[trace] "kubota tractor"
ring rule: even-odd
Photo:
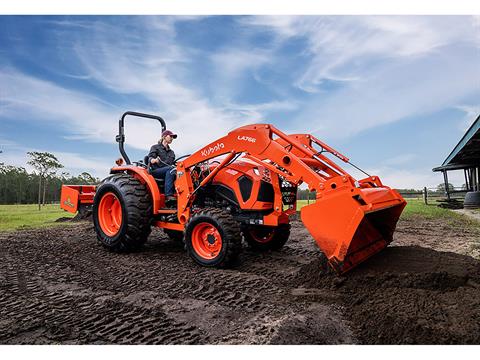
[[[349,164],[349,159],[310,134],[286,134],[268,124],[257,124],[240,127],[193,153],[177,159],[175,163],[177,174],[175,185],[177,200],[175,208],[166,208],[163,190],[163,180],[154,178],[149,172],[148,158],[132,164],[124,149],[124,120],[127,115],[159,120],[163,132],[166,128],[164,120],[157,116],[127,111],[121,116],[116,140],[125,163],[112,168],[109,176],[97,186],[62,186],[61,208],[74,213],[92,206],[94,225],[98,239],[104,246],[113,251],[126,251],[138,249],[146,242],[153,226],[160,227],[173,239],[184,241],[187,252],[198,263],[205,266],[227,267],[236,259],[242,248],[242,237],[255,250],[278,250],[286,243],[290,234],[289,217],[296,213],[296,201],[297,187],[304,182],[316,195],[316,202],[301,208],[301,219],[332,267],[342,274],[384,248],[392,241],[397,222],[406,202],[397,192],[382,184],[378,176],[369,176],[361,180],[356,180],[330,159],[327,153]]]

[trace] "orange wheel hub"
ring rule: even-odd
[[[98,208],[98,216],[99,224],[103,232],[108,236],[114,236],[118,233],[122,223],[122,209],[120,201],[114,193],[110,192],[104,194],[100,201]]]
[[[265,229],[259,228],[257,229],[250,229],[250,234],[255,241],[259,243],[266,243],[270,242],[273,238],[275,231],[275,229]]]
[[[217,228],[211,224],[206,222],[203,222],[196,225],[192,232],[191,238],[193,250],[201,257],[205,259],[213,259],[217,257],[221,250],[222,246],[222,239],[220,234]]]

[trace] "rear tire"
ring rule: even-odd
[[[97,189],[93,206],[93,220],[97,238],[102,245],[112,251],[117,252],[124,252],[136,250],[142,246],[146,241],[151,231],[152,207],[152,199],[146,185],[142,183],[137,179],[125,173],[119,173],[106,178]]]
[[[185,230],[185,242],[187,253],[191,256],[194,261],[203,266],[224,268],[233,265],[237,259],[242,249],[241,244],[242,237],[239,224],[234,220],[233,216],[221,209],[213,208],[207,208],[193,215],[187,224]]]
[[[280,224],[276,227],[258,225],[242,225],[242,231],[243,237],[251,248],[258,251],[279,250],[283,247],[288,240],[290,233],[290,224]]]

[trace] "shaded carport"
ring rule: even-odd
[[[480,170],[480,116],[478,116],[459,142],[441,165],[432,169],[435,172],[442,172],[444,179],[447,198],[449,201],[451,198],[451,191],[448,185],[448,172],[455,170],[464,170],[466,189],[467,192],[465,202],[466,205],[469,197],[475,196],[480,198]],[[476,192],[472,195],[470,194]]]

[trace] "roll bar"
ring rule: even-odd
[[[126,164],[130,165],[131,163],[129,158],[125,151],[124,146],[125,141],[124,124],[125,117],[129,115],[139,117],[152,119],[157,120],[160,122],[162,128],[162,132],[166,130],[166,125],[165,121],[161,117],[154,115],[136,112],[131,111],[127,111],[120,117],[119,122],[119,132],[115,139],[119,144],[119,150],[122,156],[125,160]]]

